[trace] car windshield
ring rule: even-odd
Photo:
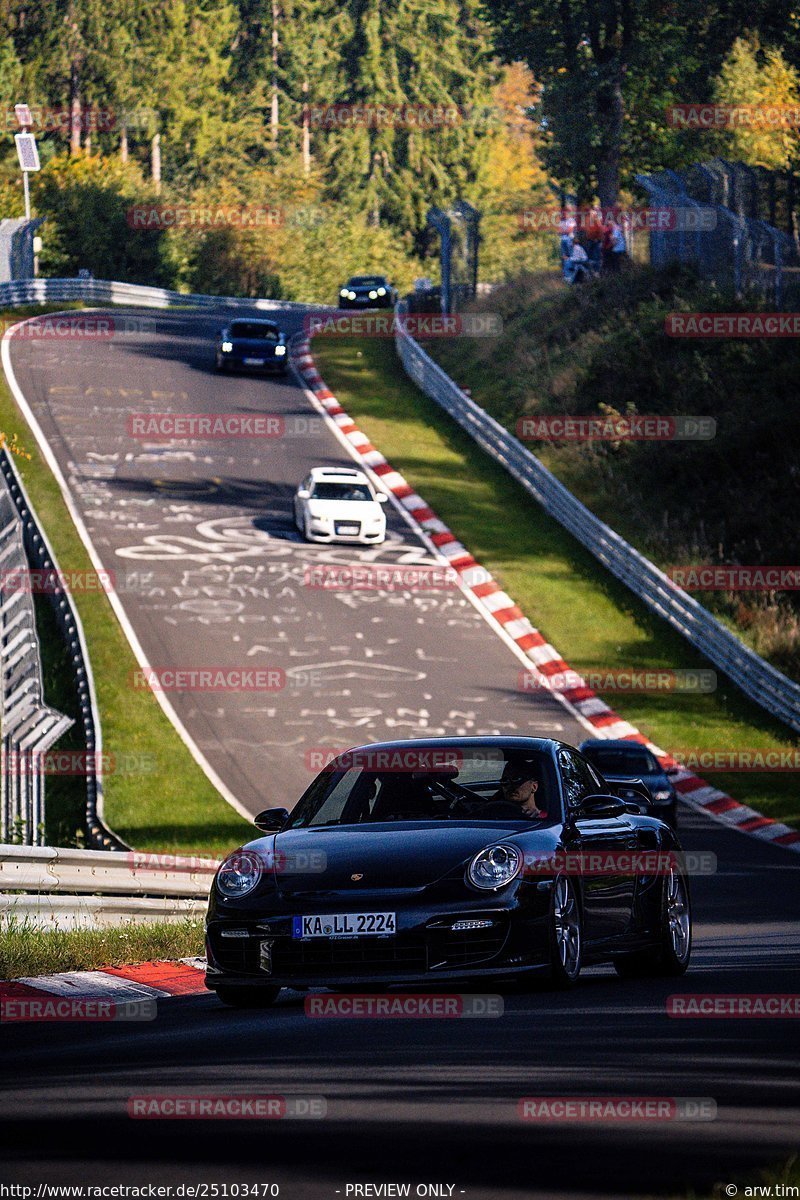
[[[367,484],[351,483],[317,482],[313,488],[312,495],[314,499],[344,501],[371,501],[373,498]]]
[[[377,287],[386,285],[386,280],[382,277],[352,277],[349,282],[349,286],[360,287]]]
[[[514,821],[539,826],[559,820],[560,806],[554,768],[550,757],[540,751],[522,752],[493,745],[458,748],[427,747],[423,743],[391,749],[372,750],[368,748],[346,753],[333,760],[320,774],[295,807],[288,828],[359,825],[383,822],[474,821]]]
[[[254,340],[260,340],[272,342],[279,342],[280,332],[275,325],[264,323],[237,321],[230,326],[230,334],[233,339]]]
[[[607,749],[601,748],[588,750],[585,756],[605,775],[635,775],[656,773],[661,770],[654,756],[645,750]]]

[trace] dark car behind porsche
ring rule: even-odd
[[[580,750],[614,788],[616,792],[627,799],[636,800],[636,789],[631,786],[637,782],[644,784],[649,794],[653,812],[675,828],[677,824],[677,792],[665,769],[650,750],[639,743],[620,739],[587,739],[580,744]]]

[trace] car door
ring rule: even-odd
[[[579,815],[580,805],[587,795],[607,792],[607,787],[588,761],[571,748],[561,747],[558,753],[558,762],[567,813],[571,815],[568,825],[568,850],[575,858],[582,876],[586,936],[589,941],[599,941],[622,934],[628,929],[632,911],[635,879],[631,871],[626,870],[624,860],[638,848],[637,830],[627,814],[616,817],[583,817]]]

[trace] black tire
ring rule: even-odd
[[[662,885],[659,942],[656,946],[615,959],[614,966],[617,974],[623,978],[679,977],[686,973],[691,956],[692,932],[691,903],[687,877],[674,867],[664,877]]]
[[[254,986],[250,987],[224,987],[216,988],[217,998],[226,1006],[237,1008],[265,1008],[273,1005],[281,989],[277,987]]]
[[[575,987],[580,975],[583,957],[583,926],[579,895],[575,883],[570,877],[562,875],[556,878],[552,887],[549,921],[550,968],[549,979],[551,986],[561,990]]]

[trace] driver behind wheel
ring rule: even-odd
[[[532,760],[509,759],[504,766],[498,791],[488,799],[481,815],[491,817],[497,816],[502,817],[511,816],[532,819],[544,819],[548,816],[546,810],[539,807],[536,797],[543,798],[544,789],[538,765]]]

